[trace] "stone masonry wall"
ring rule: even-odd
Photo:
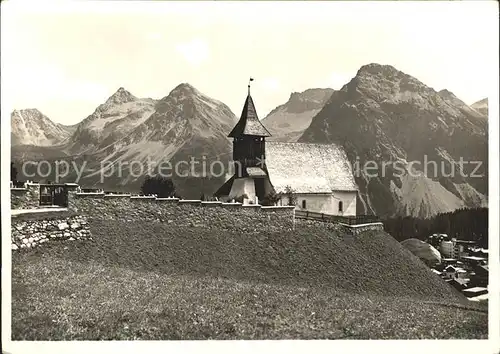
[[[126,195],[106,195],[102,193],[77,193],[75,188],[68,188],[68,208],[41,210],[39,204],[39,185],[30,185],[28,189],[11,189],[12,210],[16,208],[18,212],[12,214],[11,240],[13,250],[31,249],[47,242],[66,240],[71,241],[91,239],[92,235],[89,226],[89,221],[94,219],[109,220],[119,220],[125,223],[140,222],[163,222],[178,227],[204,227],[210,229],[227,229],[250,233],[258,232],[263,230],[270,231],[290,230],[294,228],[295,220],[294,207],[263,207],[259,205],[242,205],[238,203],[207,202],[184,200],[173,198],[137,197]],[[20,209],[35,209],[19,213]]]
[[[342,228],[345,233],[348,234],[355,236],[368,231],[384,231],[383,223],[379,222],[375,222],[377,223],[362,224],[358,225],[353,225],[339,224]]]
[[[255,233],[264,230],[274,232],[291,230],[295,228],[295,208],[291,206],[266,207],[258,205],[242,205],[238,203],[204,202],[193,200],[180,200],[176,198],[136,197],[128,195],[107,195],[103,193],[79,193],[70,189],[68,196],[68,208],[63,211],[29,212],[18,215],[12,215],[12,250],[33,248],[49,241],[70,240],[68,241],[91,239],[91,233],[88,222],[94,219],[107,220],[119,220],[125,223],[142,222],[160,222],[171,224],[176,227],[204,227],[210,229],[219,229],[236,230],[247,233]],[[368,230],[383,230],[382,222],[363,225],[348,225],[336,223],[328,223],[320,222],[327,227],[353,235],[357,235]],[[18,209],[27,209],[30,205],[26,200],[35,195],[38,188],[27,188],[22,192],[28,195]],[[318,223],[320,221],[298,219],[297,222],[305,225]],[[38,205],[31,208],[36,209]]]
[[[39,207],[40,189],[39,184],[26,184],[26,188],[11,188],[11,209],[34,209]]]
[[[348,235],[355,236],[367,231],[384,231],[383,223],[379,222],[366,224],[352,225],[328,221],[324,221],[311,219],[297,218],[296,223],[297,225],[312,226],[317,226],[319,225],[329,230],[332,230],[344,233]]]
[[[110,220],[119,220],[127,223],[140,221],[159,222],[171,224],[177,227],[204,227],[210,229],[225,229],[251,233],[259,232],[263,230],[274,232],[291,230],[295,228],[295,208],[291,206],[280,206],[268,207],[257,205],[243,205],[239,203],[205,202],[197,200],[180,200],[176,198],[163,198],[123,195],[113,195],[101,193],[77,193],[77,185],[68,186],[68,206],[66,215],[54,212],[19,215],[12,217],[12,249],[35,247],[50,240],[73,240],[90,238],[91,234],[87,222],[93,219]],[[27,184],[25,188],[11,188],[11,201],[12,209],[39,209],[39,184]],[[368,230],[383,230],[382,222],[363,225],[346,225],[337,223],[331,224],[326,223],[327,227],[342,231],[351,235],[357,235]],[[301,224],[317,223],[319,221],[298,219]]]
[[[78,240],[91,239],[91,234],[86,216],[76,215],[72,213],[50,212],[43,213],[12,215],[11,232],[11,236],[12,250],[28,249],[38,247],[47,242],[55,242],[65,240],[73,241]]]
[[[183,200],[172,198],[138,197],[132,197],[128,195],[107,195],[95,193],[75,193],[72,197],[69,206],[72,211],[90,218],[109,220],[121,220],[125,222],[144,221],[167,223],[182,227],[199,226],[208,228],[237,230],[250,233],[265,230],[273,231],[290,230],[294,228],[294,207],[265,207],[258,205],[242,205],[238,203],[207,202]]]

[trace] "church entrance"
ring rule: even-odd
[[[254,180],[255,184],[255,189],[256,197],[257,195],[259,201],[264,199],[265,195],[265,179],[263,178],[257,178]]]
[[[58,206],[65,207],[68,205],[67,190],[65,186],[63,185],[49,184],[44,185],[40,185],[40,197],[39,201],[41,206]]]

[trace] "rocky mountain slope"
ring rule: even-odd
[[[76,127],[72,126],[65,126],[52,121],[37,109],[23,109],[19,110],[14,110],[11,114],[11,145],[14,146],[22,145],[43,146],[48,146],[57,145],[65,142],[69,137]]]
[[[96,109],[94,113],[82,121],[63,145],[32,148],[28,146],[12,147],[12,155],[14,160],[38,159],[47,159],[51,162],[61,158],[69,163],[78,165],[78,170],[84,168],[79,184],[88,187],[100,187],[112,190],[138,191],[144,175],[149,171],[157,172],[160,165],[164,168],[163,173],[171,174],[176,186],[185,198],[198,198],[202,192],[209,195],[224,182],[225,174],[220,172],[220,166],[211,171],[210,163],[219,159],[226,168],[231,157],[231,142],[226,136],[236,122],[236,117],[226,105],[203,94],[189,84],[184,83],[177,86],[165,97],[159,100],[147,98],[137,98],[122,87]],[[75,181],[78,172],[73,168],[63,181]],[[190,164],[194,158],[194,174],[199,175],[205,170],[207,176],[202,180],[193,174]],[[45,178],[54,179],[54,174]]]
[[[471,108],[447,90],[437,92],[416,79],[389,66],[371,64],[362,67],[354,78],[339,91],[328,89],[312,89],[299,93],[292,93],[288,101],[271,112],[263,121],[274,137],[269,140],[323,143],[336,143],[344,147],[351,162],[355,168],[356,182],[360,189],[358,205],[360,214],[375,213],[381,216],[406,215],[425,217],[463,207],[484,206],[487,202],[487,117],[479,111],[486,105],[482,100]],[[101,186],[108,189],[137,191],[141,181],[140,173],[149,160],[157,165],[164,161],[170,161],[172,171],[174,162],[196,160],[198,170],[204,160],[208,167],[211,161],[220,160],[226,168],[231,155],[231,142],[226,136],[236,122],[236,117],[226,105],[203,94],[188,84],[180,84],[163,99],[137,98],[122,87],[77,126],[67,127],[52,122],[36,110],[14,111],[12,115],[12,158],[19,161],[63,158],[68,161],[75,161],[79,167],[85,162],[84,178],[79,181],[84,186]],[[199,197],[200,193],[210,194],[224,182],[224,175],[214,178],[212,174],[205,179],[189,177],[173,178],[185,197]],[[467,162],[461,175],[457,163],[461,160]],[[373,169],[363,169],[366,163],[375,164],[375,177]],[[427,160],[429,167],[425,176],[423,167]],[[76,176],[71,174],[66,179],[74,182]],[[105,170],[109,171],[103,181],[100,177]],[[188,166],[184,164],[179,172],[184,173]],[[120,170],[115,167],[120,164],[128,166]],[[115,166],[111,172],[105,166]],[[477,160],[482,165],[476,170]]]
[[[320,111],[331,96],[334,90],[329,88],[323,89],[311,89],[301,92],[293,92],[287,102],[277,107],[266,116],[262,121],[265,126],[273,136],[267,140],[274,141],[282,141],[291,142],[297,140],[309,126],[314,116]]]
[[[381,216],[406,215],[425,217],[463,207],[481,206],[487,204],[488,142],[486,117],[467,105],[447,90],[437,92],[415,78],[387,65],[369,64],[360,68],[356,76],[339,91],[334,92],[330,100],[316,116],[299,140],[303,142],[336,143],[343,146],[355,170],[355,176],[359,189],[359,213],[375,213]],[[458,165],[460,161],[466,162],[461,170]]]
[[[121,86],[106,102],[98,106],[94,112],[80,123],[71,138],[67,148],[71,154],[89,153],[94,152],[108,145],[113,143],[126,135],[152,115],[155,109],[155,100],[148,98],[137,98]]]
[[[186,192],[192,197],[199,197],[200,191],[193,192],[187,190],[193,176],[187,177],[181,175],[192,174],[187,164],[194,158],[195,164],[195,174],[201,174],[202,165],[204,161],[208,167],[205,172],[210,175],[209,167],[211,162],[219,159],[226,167],[231,156],[231,143],[226,134],[236,122],[236,117],[226,105],[203,94],[190,85],[185,83],[179,85],[168,95],[155,103],[153,112],[142,122],[121,138],[108,145],[104,146],[93,154],[92,160],[99,161],[100,166],[91,166],[96,171],[88,175],[82,182],[92,184],[98,176],[107,170],[101,167],[109,164],[115,166],[121,165],[128,166],[121,177],[115,174],[107,178],[109,184],[127,185],[140,183],[139,172],[149,164],[155,171],[159,165],[168,161],[170,165],[164,164],[172,174],[177,186]],[[208,178],[205,194],[209,194],[222,180]],[[178,172],[174,171],[178,162]]]
[[[486,116],[487,118],[488,114],[488,98],[485,98],[471,105],[471,108]]]

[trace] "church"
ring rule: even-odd
[[[251,95],[249,86],[247,95],[240,118],[228,136],[233,139],[233,160],[235,164],[235,173],[217,191],[215,195],[223,200],[230,200],[239,198],[243,196],[247,197],[247,202],[261,201],[268,195],[273,192],[282,196],[276,205],[288,205],[288,200],[284,194],[288,191],[293,193],[297,210],[301,210],[335,215],[356,216],[356,206],[357,188],[351,166],[343,149],[333,144],[284,143],[280,142],[266,142],[266,138],[272,136],[260,121]]]

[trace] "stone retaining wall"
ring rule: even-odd
[[[29,183],[31,184],[26,184],[24,188],[11,188],[11,209],[33,209],[39,207],[40,191],[40,184],[33,184]]]
[[[339,225],[340,225],[345,233],[355,236],[368,231],[384,231],[383,223],[381,222],[376,222],[374,223],[363,224],[357,225],[349,225],[340,223]]]
[[[28,213],[17,215],[12,215],[11,232],[12,250],[27,249],[38,247],[47,242],[54,242],[64,240],[73,241],[87,239],[91,239],[91,233],[86,216],[73,214],[68,212],[51,212],[41,213]]]
[[[261,230],[281,231],[294,229],[295,218],[294,207],[287,206],[273,207],[268,207],[257,205],[243,205],[239,203],[205,202],[198,200],[180,200],[176,198],[138,197],[127,195],[108,195],[96,193],[75,193],[68,206],[72,211],[95,219],[114,220],[121,220],[125,222],[143,221],[168,223],[176,226],[187,227],[200,227],[237,230],[244,232],[257,232]]]
[[[344,230],[341,224],[330,222],[311,219],[300,218],[296,218],[296,222],[295,220],[297,226],[311,226],[315,227],[319,226],[328,230],[333,231],[340,231]]]
[[[88,222],[94,219],[101,220],[119,220],[125,223],[144,222],[162,222],[177,227],[204,227],[210,229],[236,230],[246,233],[255,233],[263,230],[270,231],[287,231],[295,228],[295,208],[291,206],[279,206],[269,207],[257,205],[243,205],[239,203],[205,202],[198,200],[180,200],[176,198],[162,198],[126,195],[113,195],[101,193],[77,193],[74,186],[68,189],[68,208],[62,212],[26,213],[12,216],[12,249],[31,248],[49,241],[89,239],[91,235]],[[32,184],[23,189],[11,189],[11,204],[18,209],[38,208],[39,185]],[[328,228],[343,231],[347,234],[356,235],[369,230],[383,230],[383,223],[356,225],[334,224],[323,223]],[[317,221],[299,220],[302,224]]]
[[[294,207],[287,206],[273,207],[268,207],[257,205],[243,205],[239,203],[205,202],[197,200],[180,200],[176,198],[163,198],[123,195],[112,195],[101,193],[76,193],[76,187],[68,188],[68,207],[56,209],[41,209],[39,205],[39,185],[32,184],[23,189],[11,189],[12,208],[19,211],[12,214],[12,250],[33,248],[50,241],[67,240],[72,241],[92,238],[88,222],[94,219],[101,220],[119,220],[125,223],[144,222],[161,222],[171,224],[176,227],[204,227],[210,229],[218,229],[237,230],[242,232],[251,233],[262,231],[284,231],[294,229],[295,221]],[[26,209],[34,209],[26,212],[18,212]]]
[[[296,225],[311,226],[315,226],[322,225],[320,226],[329,230],[340,232],[345,234],[355,236],[367,231],[384,231],[383,223],[379,222],[363,224],[355,225],[351,225],[329,221],[325,220],[325,221],[314,219],[296,218]]]

